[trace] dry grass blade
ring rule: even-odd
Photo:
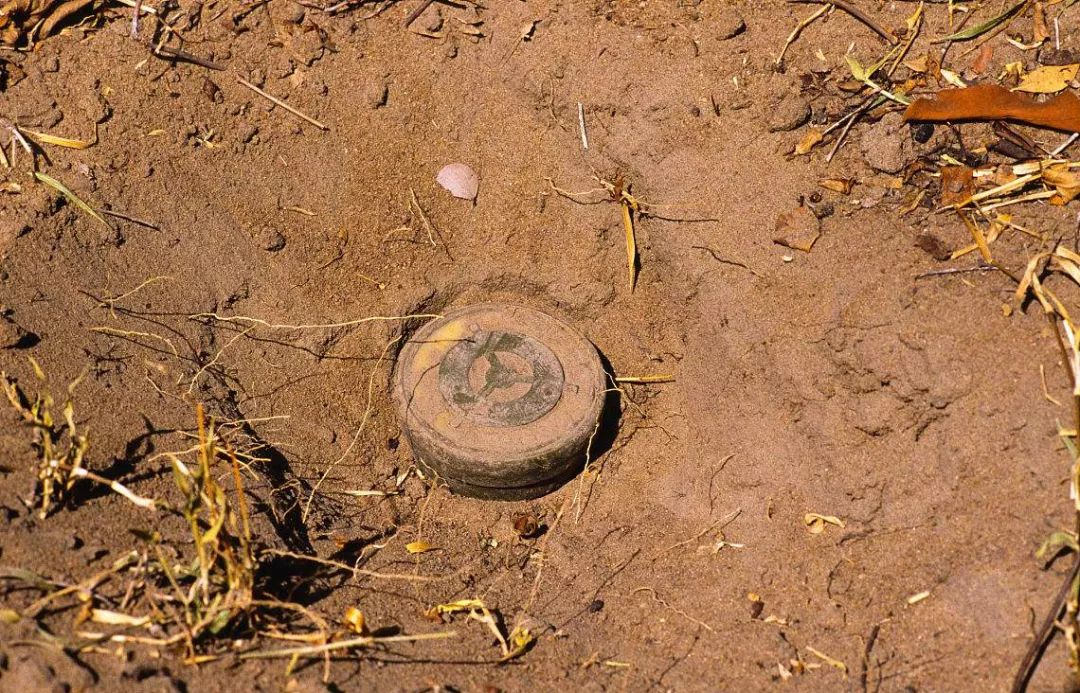
[[[329,126],[307,115],[274,96],[271,95],[250,82],[238,76],[237,80],[239,83],[275,104],[281,107],[290,113],[313,125],[319,129],[325,131],[329,130]]]
[[[30,136],[38,142],[71,149],[83,150],[93,145],[94,143],[76,139],[66,138],[29,130],[24,130],[25,133]]]
[[[988,264],[992,264],[993,260],[985,237],[982,231],[975,221],[971,219],[969,215],[962,212],[958,212],[963,222],[970,232],[984,262]]]
[[[621,376],[613,378],[616,383],[629,384],[658,384],[674,382],[675,380],[674,376],[668,375],[648,375],[644,376]]]
[[[630,202],[625,199],[620,200],[621,214],[625,233],[629,283],[629,288],[632,293],[636,283],[638,258],[633,217],[633,213]]]
[[[402,642],[411,642],[446,639],[456,637],[457,633],[451,630],[443,632],[412,635],[400,635],[379,637],[375,636],[368,636],[326,643],[319,645],[264,651],[250,652],[239,655],[239,659],[256,659],[313,656],[335,651],[369,647],[375,645]]]
[[[110,224],[96,211],[62,183],[56,179],[46,174],[35,171],[34,174],[35,178],[56,190],[75,205],[98,221],[107,228],[111,228]]]

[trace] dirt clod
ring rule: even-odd
[[[13,317],[0,313],[0,349],[9,349],[26,348],[33,345],[37,340],[36,335],[26,330],[16,323]]]
[[[801,96],[794,94],[787,94],[779,99],[768,111],[768,131],[773,132],[784,132],[793,130],[805,124],[810,118],[812,114],[811,106],[808,100]]]
[[[286,238],[282,232],[272,227],[265,227],[258,233],[258,244],[265,250],[269,252],[277,252],[283,250],[286,245]]]
[[[906,126],[900,113],[889,113],[877,123],[866,129],[861,138],[861,149],[865,162],[876,171],[891,174],[899,173],[904,167],[911,148],[910,139],[901,135]]]
[[[726,6],[722,6],[719,11],[716,17],[717,25],[715,32],[715,36],[722,41],[729,40],[745,32],[747,27],[742,15],[734,7]]]
[[[374,78],[366,83],[363,89],[362,98],[363,103],[368,107],[372,109],[377,109],[386,105],[389,93],[389,86],[386,80],[382,78]]]

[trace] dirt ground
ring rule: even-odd
[[[190,447],[197,403],[274,452],[274,470],[246,472],[259,539],[267,546],[361,565],[370,571],[436,578],[425,582],[340,573],[308,580],[279,566],[267,579],[333,622],[355,605],[372,627],[413,634],[455,629],[457,637],[392,645],[335,657],[326,680],[322,660],[240,660],[240,652],[284,645],[266,637],[223,647],[216,661],[189,666],[175,649],[105,643],[69,657],[77,640],[76,603],[0,627],[0,690],[761,690],[1005,690],[1068,569],[1062,561],[1045,569],[1033,552],[1052,531],[1069,526],[1068,461],[1056,429],[1071,414],[1045,397],[1069,398],[1061,358],[1038,303],[1004,314],[1015,286],[997,272],[915,277],[972,260],[940,261],[916,239],[930,233],[951,250],[969,242],[963,224],[924,205],[905,215],[889,159],[913,160],[950,132],[941,126],[927,146],[885,120],[859,122],[835,158],[789,156],[807,117],[826,126],[845,112],[844,102],[817,87],[813,70],[842,72],[846,52],[870,58],[882,51],[882,40],[843,12],[806,28],[777,71],[774,61],[790,30],[816,7],[770,0],[750,3],[527,0],[460,8],[436,3],[405,29],[414,1],[362,6],[332,15],[286,0],[237,5],[180,0],[183,49],[225,70],[154,57],[130,32],[130,9],[118,5],[23,52],[1,53],[0,115],[26,129],[94,141],[85,151],[51,147],[37,165],[91,205],[149,222],[152,227],[109,216],[109,229],[27,174],[30,159],[19,150],[7,179],[23,184],[21,194],[0,194],[0,296],[10,340],[0,340],[0,365],[30,392],[37,387],[28,355],[41,365],[55,394],[85,371],[74,397],[75,419],[91,431],[87,467],[150,498],[176,493],[170,464],[158,453]],[[410,475],[397,495],[347,495],[350,490],[391,490],[412,464],[387,390],[395,339],[415,320],[352,322],[370,316],[408,316],[491,299],[527,303],[562,317],[588,334],[620,376],[671,374],[674,383],[628,386],[610,446],[582,478],[535,502],[502,504],[455,497]],[[36,465],[31,433],[7,405],[0,412],[0,559],[4,606],[20,611],[42,594],[10,574],[18,567],[67,585],[84,579],[139,545],[131,530],[159,529],[164,542],[190,558],[183,525],[96,486],[44,521],[26,507]],[[631,294],[618,204],[578,204],[554,191],[596,189],[597,177],[630,181],[633,195],[684,221],[639,218],[640,278]],[[491,631],[462,617],[441,625],[423,617],[432,604],[479,597],[511,624],[527,621],[538,638],[530,651],[503,666]],[[464,161],[482,176],[476,204],[453,198],[434,183],[439,168]],[[1054,237],[1075,236],[1075,209],[1032,205],[1017,216]],[[808,254],[773,243],[782,214],[821,229]],[[1065,649],[1058,638],[1038,671],[1031,690],[1068,688]],[[1001,243],[1000,261],[1018,270],[1039,242],[1019,234]],[[901,26],[913,3],[864,3],[887,26]],[[238,75],[327,126],[325,132],[251,92]],[[549,527],[540,538],[519,538],[511,522],[529,512]],[[943,6],[928,3],[926,45],[945,32]],[[820,189],[824,176],[858,180],[849,196]],[[1033,56],[1002,42],[991,68]],[[840,519],[815,535],[803,521],[808,512]],[[969,146],[988,136],[988,126],[965,127]],[[410,556],[404,545],[420,538],[436,549]],[[1062,50],[1080,49],[1080,35],[1062,30]],[[314,504],[300,512],[312,489],[325,474]],[[1062,136],[1035,133],[1053,147]]]

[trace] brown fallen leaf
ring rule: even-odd
[[[825,189],[845,195],[849,195],[856,181],[852,178],[827,178],[819,181],[819,185]]]
[[[966,166],[943,166],[941,170],[941,204],[945,206],[966,202],[975,192],[973,169]]]
[[[40,21],[42,22],[36,35],[39,39],[48,36],[58,24],[68,17],[91,4],[93,0],[68,0],[62,3],[55,0],[0,0],[0,45],[13,46]]]
[[[804,155],[810,152],[813,147],[822,141],[823,137],[823,133],[820,129],[811,127],[807,131],[794,148],[794,155],[799,156]]]
[[[1067,165],[1054,165],[1046,168],[1042,173],[1042,181],[1055,189],[1057,194],[1050,199],[1050,203],[1056,205],[1065,205],[1080,195],[1080,174],[1070,171]]]
[[[1029,97],[990,83],[959,89],[949,89],[938,92],[934,98],[919,98],[906,109],[903,117],[905,121],[921,121],[928,122],[1008,120],[1071,133],[1080,131],[1080,98],[1070,92],[1064,92],[1040,104]]]
[[[985,42],[978,52],[970,68],[971,72],[977,75],[981,75],[985,73],[989,67],[994,53],[994,44]]]
[[[808,253],[820,236],[820,222],[810,209],[806,207],[799,207],[791,211],[780,215],[776,219],[775,229],[776,235],[772,241],[778,245]]]

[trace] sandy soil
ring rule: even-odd
[[[924,206],[901,216],[906,194],[884,170],[951,144],[945,127],[923,146],[890,120],[859,123],[836,158],[789,156],[806,118],[830,124],[848,108],[835,89],[819,88],[825,70],[842,80],[843,53],[878,56],[882,41],[843,13],[808,28],[777,72],[773,61],[791,28],[814,8],[780,2],[504,2],[480,10],[434,5],[406,30],[410,1],[367,20],[368,6],[334,16],[284,0],[233,7],[182,0],[184,49],[227,69],[160,60],[130,36],[130,9],[113,10],[40,43],[33,53],[4,53],[0,116],[40,132],[98,141],[83,152],[50,147],[39,166],[91,204],[153,223],[153,228],[110,217],[110,230],[26,175],[28,157],[14,162],[22,194],[0,194],[0,298],[13,339],[0,344],[0,367],[35,389],[29,355],[42,365],[55,393],[85,371],[75,396],[75,417],[91,431],[88,467],[154,498],[176,493],[168,463],[156,454],[189,446],[197,401],[274,449],[273,472],[251,470],[248,480],[260,540],[269,546],[351,562],[367,546],[365,569],[440,578],[423,583],[338,575],[311,580],[283,568],[269,579],[332,620],[358,605],[371,625],[418,634],[452,628],[423,618],[432,604],[478,596],[512,623],[526,617],[539,637],[531,652],[505,666],[486,627],[457,618],[454,639],[398,645],[331,664],[333,690],[589,690],[1001,690],[1007,686],[1067,568],[1033,558],[1046,535],[1068,524],[1067,463],[1055,426],[1070,414],[1044,398],[1040,365],[1052,396],[1067,398],[1064,370],[1038,304],[1004,315],[1014,287],[1000,274],[975,273],[915,279],[922,273],[969,262],[942,263],[915,242],[929,232],[951,249],[968,242],[963,225]],[[489,299],[517,301],[548,310],[584,330],[619,375],[673,374],[673,384],[628,387],[615,440],[583,478],[533,503],[502,504],[455,497],[409,476],[400,495],[352,497],[349,489],[390,489],[411,464],[386,388],[401,320],[293,330],[265,325],[319,325],[422,313]],[[0,564],[67,582],[83,579],[139,544],[130,531],[158,526],[165,542],[190,552],[181,522],[159,518],[96,486],[43,522],[24,507],[35,474],[31,434],[7,408],[0,410]],[[27,620],[0,626],[0,688],[7,690],[324,690],[317,659],[286,676],[284,660],[241,661],[234,655],[188,667],[175,651],[107,645],[73,659],[57,652]],[[588,190],[620,174],[665,215],[709,221],[639,220],[640,278],[630,293],[618,206],[574,203],[552,189]],[[433,181],[441,165],[460,160],[483,178],[476,204],[453,199]],[[823,233],[808,254],[773,244],[781,214]],[[1074,233],[1073,211],[1032,207],[1023,219],[1053,236]],[[1059,691],[1067,674],[1060,640],[1049,652],[1033,688]],[[241,76],[328,126],[323,132],[253,93],[235,79]],[[43,616],[42,626],[66,644],[75,641],[74,608]],[[41,595],[19,580],[4,580],[3,605],[20,610]],[[1018,269],[1037,242],[1019,235],[1002,243],[1001,261]],[[516,537],[511,518],[527,511],[550,526],[537,540]],[[901,26],[911,5],[868,3],[887,26]],[[345,451],[306,514],[294,505]],[[827,175],[859,181],[847,197],[817,186]],[[844,523],[812,535],[804,514],[834,515]],[[944,33],[941,6],[930,5],[928,38]],[[420,537],[439,549],[412,557],[403,546]],[[988,128],[965,126],[969,147],[988,137]],[[264,324],[215,321],[210,315],[258,317]],[[582,148],[577,104],[582,103],[590,147]],[[815,666],[784,681],[793,658]],[[411,192],[436,230],[431,243]],[[1003,42],[994,69],[1016,56]],[[846,674],[813,651],[845,663]]]

